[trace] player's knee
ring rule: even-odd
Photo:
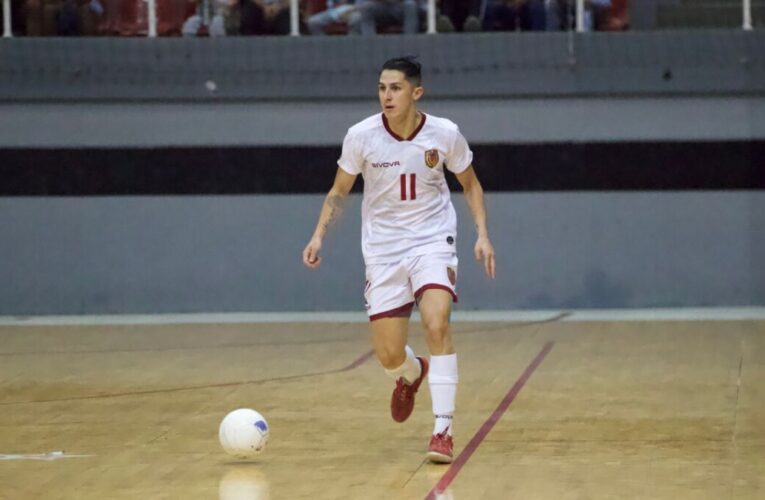
[[[402,349],[401,351],[387,348],[385,347],[381,347],[376,350],[377,357],[381,365],[386,369],[393,369],[397,368],[403,364],[406,358],[406,353]]]
[[[433,317],[426,318],[424,322],[426,333],[431,340],[438,341],[442,339],[447,335],[449,326],[448,317],[437,315]]]

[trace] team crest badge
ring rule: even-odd
[[[439,161],[439,153],[437,149],[430,149],[425,152],[425,162],[428,167],[431,168],[435,167]]]

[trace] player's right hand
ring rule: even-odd
[[[319,253],[321,248],[321,239],[314,237],[310,241],[303,251],[303,261],[306,266],[312,269],[319,268],[321,261],[321,257],[319,257]]]

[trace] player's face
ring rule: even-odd
[[[383,112],[388,119],[396,119],[407,115],[417,100],[421,97],[424,89],[420,86],[416,87],[406,79],[403,72],[396,70],[383,70],[380,75],[378,86],[378,95]]]

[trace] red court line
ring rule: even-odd
[[[77,396],[42,400],[20,401],[0,402],[0,406],[69,401],[101,399],[110,398],[148,395],[205,389],[220,388],[238,386],[250,384],[285,381],[318,376],[336,374],[352,370],[366,363],[374,354],[374,350],[369,350],[357,358],[348,365],[342,368],[322,372],[312,373],[306,373],[288,376],[231,382],[169,388],[127,392]]]
[[[552,349],[554,342],[548,342],[527,367],[506,395],[499,405],[457,457],[444,475],[426,496],[426,500],[436,500],[436,495],[446,490],[455,478],[459,472],[494,426],[497,423],[536,369]]]
[[[374,350],[369,350],[354,361],[350,364],[344,368],[338,370],[338,373],[348,371],[360,366],[370,359],[374,354]]]

